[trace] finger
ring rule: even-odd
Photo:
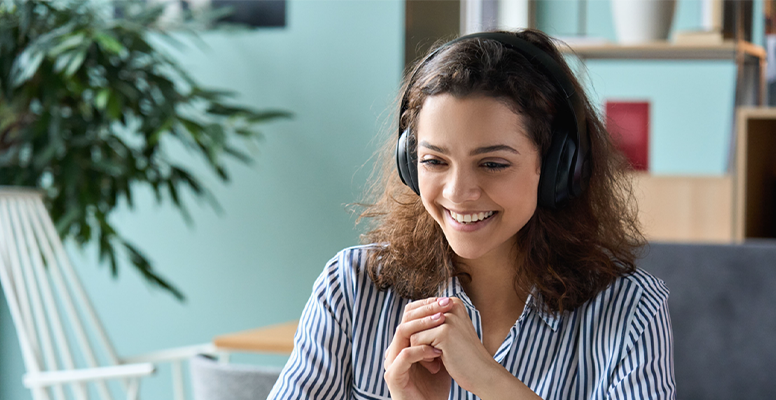
[[[430,316],[402,323],[398,326],[395,332],[394,337],[386,352],[385,356],[386,360],[393,360],[399,353],[402,349],[411,346],[410,337],[418,332],[430,329],[440,325],[445,322],[445,315],[440,312]]]
[[[449,308],[451,313],[455,314],[460,316],[469,318],[466,306],[461,299],[454,297],[450,297],[450,304],[451,304]]]
[[[405,307],[404,310],[404,314],[406,314],[411,311],[416,309],[433,303],[437,301],[439,299],[436,297],[431,297],[429,298],[423,299],[409,302]]]
[[[446,331],[453,328],[450,322],[451,319],[456,317],[450,313],[442,315],[446,322],[438,325],[412,334],[410,337],[408,346],[428,345],[437,348],[443,343],[447,333]]]
[[[422,346],[405,347],[392,362],[388,362],[388,360],[383,364],[386,372],[386,380],[390,377],[395,378],[407,373],[414,363],[418,363],[426,359],[437,357],[441,356],[441,351],[429,346],[424,345]]]
[[[453,306],[453,302],[451,298],[445,297],[440,298],[435,298],[425,299],[418,302],[411,303],[409,304],[419,303],[423,303],[411,308],[406,306],[402,319],[402,322],[418,319],[441,312],[447,312],[451,310]]]
[[[439,372],[441,368],[442,364],[442,361],[438,357],[432,360],[424,360],[420,362],[420,365],[427,369],[431,374],[435,374]]]

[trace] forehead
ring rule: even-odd
[[[417,135],[419,141],[423,140],[433,142],[447,142],[452,141],[460,145],[480,146],[484,144],[509,143],[515,144],[524,143],[532,144],[525,131],[524,117],[517,113],[503,100],[483,95],[457,97],[450,94],[441,94],[427,97],[419,113],[417,123]]]

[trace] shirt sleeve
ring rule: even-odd
[[[667,302],[663,301],[656,313],[649,317],[642,315],[635,317],[635,324],[639,325],[643,321],[643,329],[616,368],[613,383],[608,392],[607,399],[640,400],[674,400],[676,391],[673,364],[673,341],[671,325]]]
[[[349,399],[352,376],[350,328],[351,324],[350,308],[347,304],[353,304],[345,287],[346,268],[339,264],[348,258],[336,257],[329,262],[324,270],[314,283],[312,293],[303,311],[297,331],[294,337],[294,349],[278,380],[267,399]]]

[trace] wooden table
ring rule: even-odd
[[[285,354],[290,354],[293,349],[293,338],[298,325],[298,321],[290,321],[290,322],[249,330],[216,336],[213,340],[214,346],[218,349],[234,351],[259,352],[265,352]]]

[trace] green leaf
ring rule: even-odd
[[[214,167],[216,172],[221,179],[225,182],[229,182],[229,177],[227,172],[225,168],[221,165],[215,165]]]
[[[76,56],[77,52],[73,50],[71,50],[59,56],[54,63],[54,67],[53,70],[55,73],[59,73],[63,71],[70,63],[72,59]]]
[[[191,174],[179,167],[171,166],[171,173],[187,184],[191,189],[194,193],[198,195],[203,194],[204,190],[200,184]]]
[[[253,160],[249,155],[234,148],[229,146],[225,146],[224,151],[228,154],[234,157],[245,164],[251,164]]]
[[[184,126],[189,133],[198,141],[204,128],[202,125],[192,120],[185,118],[179,118],[180,123]]]
[[[109,97],[107,107],[107,111],[109,115],[112,119],[119,119],[122,115],[121,109],[122,107],[121,100],[116,92],[112,92]]]
[[[248,122],[255,123],[265,122],[276,119],[281,118],[290,118],[294,115],[291,113],[286,111],[274,110],[266,110],[268,111],[256,112],[252,113],[246,118]]]
[[[128,254],[131,261],[151,284],[158,286],[170,292],[180,301],[185,301],[185,297],[181,291],[156,274],[150,264],[147,258],[135,247],[126,241],[122,241],[123,244]]]
[[[120,42],[111,34],[107,32],[100,32],[95,34],[94,38],[101,48],[106,51],[115,54],[121,54],[127,51],[124,45]]]
[[[41,51],[34,48],[28,48],[15,60],[12,67],[11,76],[12,88],[16,88],[30,79],[36,73],[44,58],[45,54]]]
[[[223,90],[207,90],[197,87],[192,90],[190,97],[195,98],[201,98],[205,100],[214,101],[220,100],[221,98],[228,97],[235,97],[235,91]]]
[[[87,49],[82,49],[76,53],[70,61],[66,70],[64,74],[67,78],[75,74],[82,65],[86,57],[87,53]]]
[[[155,146],[158,142],[162,134],[169,131],[172,127],[175,122],[174,118],[168,118],[160,127],[155,130],[148,140],[148,146]]]
[[[81,218],[83,214],[82,210],[78,208],[72,207],[67,210],[67,211],[63,216],[56,220],[56,229],[60,236],[64,236],[67,232],[67,231],[75,221]]]
[[[49,57],[57,57],[64,52],[77,47],[82,46],[85,41],[85,35],[81,32],[73,35],[68,36],[48,52]]]
[[[111,92],[109,88],[101,89],[95,97],[94,103],[95,107],[99,110],[104,110],[110,97]]]
[[[41,152],[34,156],[33,164],[37,169],[41,169],[50,163],[56,154],[58,149],[57,143],[49,142],[42,152]]]
[[[263,134],[260,132],[254,130],[248,129],[235,129],[235,133],[242,137],[249,138],[259,139],[263,138]]]
[[[120,93],[132,101],[136,101],[140,97],[140,93],[137,88],[123,81],[119,81],[114,83],[115,87],[119,90]]]
[[[213,103],[207,110],[207,112],[212,114],[226,116],[232,116],[241,114],[246,113],[246,109],[239,107],[234,107],[228,106],[218,103]]]

